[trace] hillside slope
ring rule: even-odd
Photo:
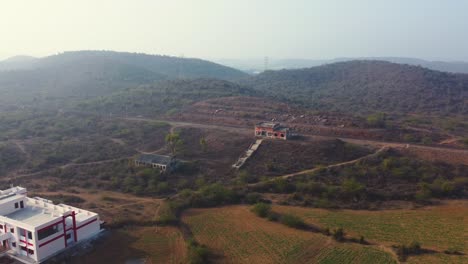
[[[212,78],[230,80],[245,78],[247,74],[234,69],[210,62],[198,59],[189,59],[164,56],[158,56],[142,54],[105,51],[78,51],[76,52],[68,52],[39,59],[22,59],[20,64],[12,64],[15,60],[9,60],[3,64],[4,68],[0,68],[0,91],[4,100],[10,103],[15,102],[24,104],[33,98],[70,97],[85,98],[104,95],[123,89],[143,84],[150,84],[156,81],[171,79]],[[14,68],[9,68],[4,65],[9,65]]]
[[[408,113],[439,114],[449,114],[464,115],[468,114],[468,75],[438,72],[415,66],[403,65],[380,61],[351,61],[331,64],[312,68],[292,70],[269,71],[250,78],[242,83],[271,96],[302,104],[313,109],[346,112],[356,112],[365,113],[377,111]]]
[[[34,57],[30,56],[22,55],[17,55],[19,56],[14,56],[9,58],[2,61],[0,61],[0,71],[13,70],[24,69],[35,63],[38,59]]]
[[[123,114],[152,116],[169,113],[176,113],[184,108],[189,107],[192,103],[212,98],[243,95],[246,96],[254,96],[259,94],[253,90],[246,88],[234,83],[226,81],[214,79],[193,79],[189,80],[168,80],[155,83],[151,85],[144,85],[134,88],[124,90],[110,95],[92,99],[81,102],[77,107],[77,110],[105,114]]]

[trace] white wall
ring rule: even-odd
[[[94,219],[98,219],[92,223],[85,226],[77,230],[77,239],[78,243],[79,241],[90,237],[98,233],[100,229],[100,225],[99,220],[100,219],[94,218],[87,221],[86,222],[92,221]],[[77,228],[78,227],[82,224],[77,224]]]
[[[63,234],[63,232],[60,232],[56,234],[47,238],[43,239],[43,241],[39,242],[36,248],[37,248],[37,256],[39,260],[42,260],[62,249],[65,248],[64,240],[63,236],[52,242],[48,244],[41,247],[38,246],[42,243],[43,243]]]
[[[26,201],[25,197],[21,197],[21,196],[7,203],[1,204],[0,205],[0,215],[6,215],[14,212],[21,209],[20,206],[20,201],[24,201],[23,202],[26,207]],[[18,208],[15,208],[15,203],[18,203]]]

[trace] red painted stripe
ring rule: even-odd
[[[64,234],[62,234],[50,240],[39,245],[39,247],[41,247],[50,243],[60,238],[64,237]]]
[[[62,223],[63,227],[64,243],[65,249],[67,246],[66,232],[66,228],[65,219],[67,216],[63,216]]]
[[[76,216],[75,218],[76,214],[74,210],[72,213],[72,216],[73,227],[74,237],[74,241],[77,242],[77,235],[76,220]]]
[[[79,229],[96,221],[97,221],[97,218],[94,219],[76,228],[77,229]]]
[[[20,242],[24,243],[30,246],[32,246],[34,245],[26,241],[22,240],[20,240]]]

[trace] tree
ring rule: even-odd
[[[251,211],[253,212],[258,216],[263,218],[268,216],[270,213],[271,209],[271,205],[265,203],[259,202],[261,203],[257,203],[252,207]]]
[[[349,179],[344,180],[341,186],[343,193],[345,196],[346,197],[351,197],[356,198],[365,190],[365,186],[357,181],[353,178]]]
[[[207,148],[207,143],[205,137],[201,137],[199,142],[200,144],[200,146],[203,152],[206,152]]]
[[[172,155],[175,156],[178,154],[182,147],[183,142],[181,139],[179,134],[177,133],[170,133],[166,135],[165,139],[167,146],[171,152]]]
[[[367,124],[371,127],[383,128],[386,127],[386,120],[387,118],[385,113],[375,113],[377,114],[373,114],[367,117]]]

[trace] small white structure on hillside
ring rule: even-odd
[[[170,171],[173,170],[176,163],[176,161],[173,157],[169,156],[160,155],[152,154],[142,154],[135,159],[135,165],[138,166],[144,166],[153,168],[158,169],[162,172]]]
[[[27,197],[27,189],[20,187],[13,187],[9,189],[0,191],[0,239],[1,247],[5,250],[7,254],[25,263],[39,263],[80,241],[90,238],[100,231],[100,223],[99,216],[95,213],[63,204],[54,205],[51,201],[39,197],[31,198]]]

